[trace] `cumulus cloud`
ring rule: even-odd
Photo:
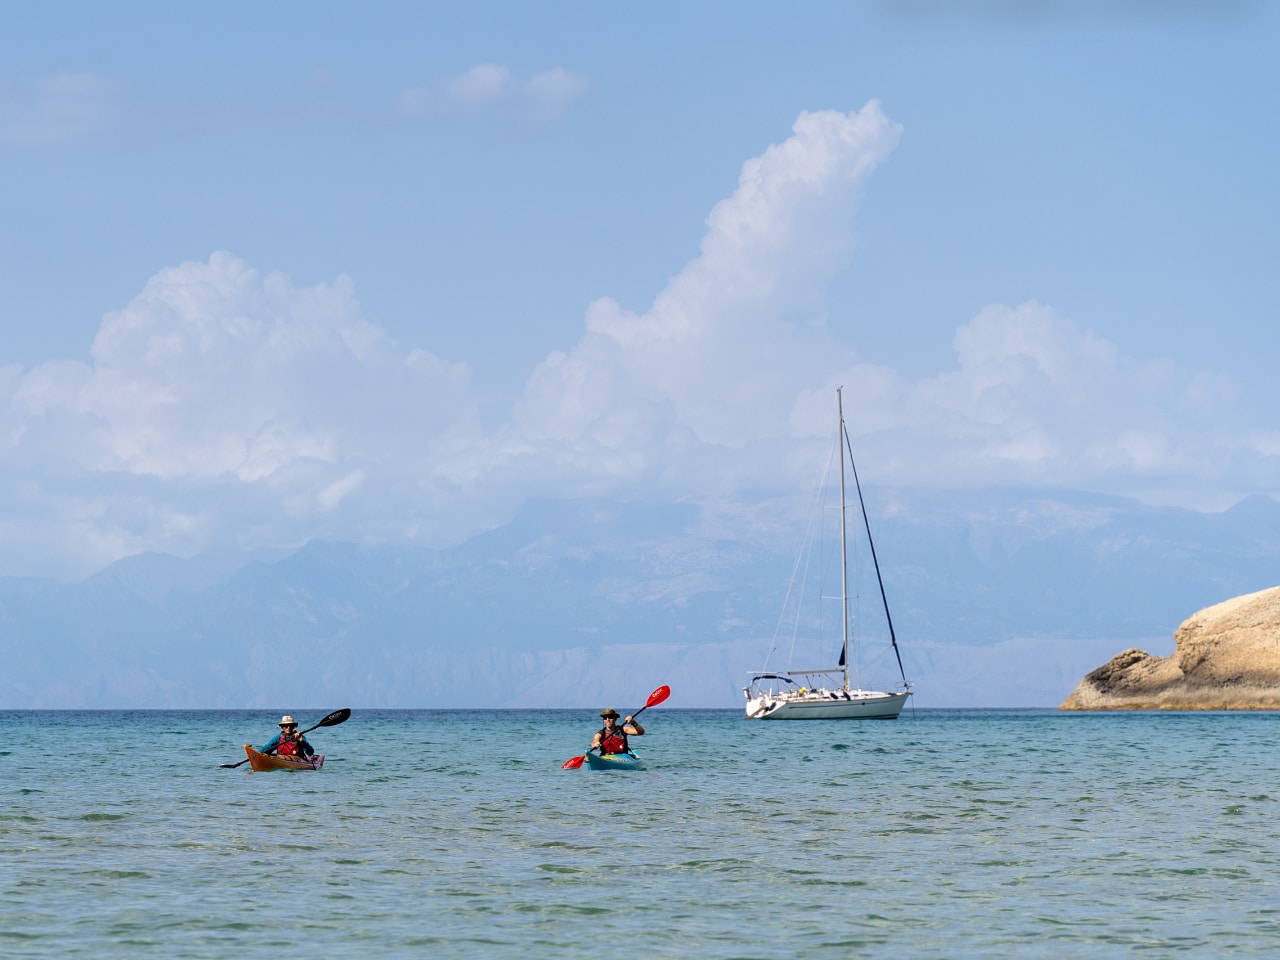
[[[1180,370],[1167,360],[1125,357],[1115,345],[1045,305],[1030,302],[1017,306],[991,305],[958,329],[954,339],[955,369],[912,382],[883,367],[857,364],[844,373],[850,406],[858,411],[857,428],[883,478],[899,483],[1042,484],[1164,496],[1221,474],[1227,461],[1253,460],[1251,483],[1262,480],[1267,469],[1265,447],[1228,424],[1239,400],[1231,379],[1213,372]]]
[[[633,474],[645,459],[660,469],[674,450],[708,446],[739,450],[754,440],[784,438],[789,410],[797,391],[850,346],[837,343],[815,318],[815,294],[846,261],[851,245],[851,211],[866,178],[896,145],[901,130],[873,102],[861,111],[802,113],[790,138],[744,164],[735,193],[712,209],[699,255],[670,282],[644,313],[631,312],[609,298],[596,301],[587,310],[585,335],[573,350],[551,354],[532,375],[512,423],[520,441],[555,446],[586,463],[604,463]]]
[[[92,416],[101,426],[103,441],[91,468],[152,475],[163,479],[233,475],[244,481],[257,480],[301,459],[330,463],[353,458],[376,458],[400,447],[400,430],[377,429],[410,407],[428,425],[439,417],[439,403],[467,385],[468,371],[422,353],[403,353],[380,329],[362,319],[349,279],[299,290],[280,274],[261,275],[240,259],[219,252],[206,263],[189,263],[158,273],[125,309],[106,315],[92,347],[92,366],[62,403]]]
[[[376,498],[395,485],[412,488],[414,474],[425,471],[430,438],[465,407],[470,371],[420,349],[404,350],[362,317],[348,278],[300,290],[281,274],[263,275],[230,254],[217,253],[206,263],[186,263],[157,273],[125,308],[105,316],[91,350],[91,362],[53,361],[23,372],[8,368],[0,378],[4,415],[2,441],[14,486],[39,491],[36,500],[54,510],[49,488],[60,487],[69,498],[98,503],[103,526],[120,525],[118,536],[103,538],[108,549],[136,540],[159,548],[200,547],[223,506],[230,513],[253,504],[281,522],[264,537],[304,537],[312,515],[337,513],[368,486]],[[156,509],[140,521],[103,492],[110,490],[125,501],[144,497]]]
[[[585,77],[561,67],[554,67],[541,71],[521,82],[509,68],[498,64],[485,63],[476,65],[457,75],[440,79],[424,86],[409,88],[401,92],[399,99],[399,113],[406,118],[417,119],[463,112],[473,112],[498,106],[524,106],[536,117],[548,118],[560,114],[571,103],[584,95],[588,85]]]
[[[20,84],[0,85],[0,144],[30,147],[60,146],[77,142],[110,126],[118,117],[121,86],[111,79],[95,75],[66,73],[42,77]]]
[[[874,102],[854,113],[801,113],[789,138],[743,164],[737,190],[711,211],[700,252],[641,313],[606,298],[589,305],[583,336],[573,348],[551,353],[530,377],[501,446],[533,472],[553,465],[582,484],[610,475],[697,496],[798,482],[801,442],[829,437],[834,387],[845,386],[846,407],[879,481],[910,485],[1018,483],[1085,487],[1194,504],[1193,489],[1216,477],[1234,479],[1226,498],[1263,487],[1275,476],[1275,435],[1231,423],[1240,403],[1230,378],[1211,372],[1182,370],[1165,360],[1124,356],[1115,344],[1042,304],[992,305],[957,328],[954,368],[916,381],[856,357],[857,330],[828,330],[816,296],[853,254],[853,205],[870,174],[893,151],[901,133]]]
[[[827,325],[821,292],[853,255],[855,206],[873,171],[891,155],[902,132],[874,102],[857,111],[801,113],[788,137],[744,163],[734,192],[710,211],[699,253],[640,311],[605,298],[586,306],[581,339],[548,355],[510,395],[509,414],[484,423],[467,368],[417,346],[400,346],[363,316],[349,278],[304,288],[225,253],[162,270],[123,309],[105,315],[87,361],[55,360],[28,370],[0,366],[0,572],[79,574],[138,550],[194,551],[294,545],[314,536],[366,541],[412,538],[448,543],[501,521],[528,495],[647,494],[720,503],[744,518],[763,492],[803,489],[830,433],[833,388],[841,384],[868,480],[907,485],[1038,483],[1169,496],[1179,482],[1252,492],[1273,483],[1280,442],[1275,431],[1233,420],[1240,401],[1227,378],[1125,354],[1101,335],[1039,303],[989,306],[956,329],[952,367],[915,380],[858,355],[856,327]]]

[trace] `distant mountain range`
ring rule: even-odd
[[[691,504],[531,501],[511,522],[450,549],[315,542],[268,563],[144,554],[124,559],[78,584],[23,578],[0,578],[0,708],[377,707],[638,706],[659,683],[672,685],[672,706],[737,706],[748,671],[764,665],[797,544],[729,533],[734,526]],[[882,507],[871,518],[902,654],[918,707],[1057,706],[1085,673],[1129,645],[1167,655],[1177,624],[1203,606],[1280,583],[1280,502],[1255,496],[1218,515],[1146,506],[1120,498],[1048,491],[929,492],[880,490],[868,498]]]

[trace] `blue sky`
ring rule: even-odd
[[[807,482],[810,449],[826,443],[831,389],[843,382],[867,480],[904,486],[1046,484],[1219,510],[1248,493],[1280,494],[1276,253],[1280,13],[1263,3],[918,3],[700,4],[226,4],[207,6],[0,3],[0,290],[0,573],[78,577],[128,553],[293,546],[311,537],[453,541],[504,519],[524,495],[645,494],[717,504],[730,515]]]

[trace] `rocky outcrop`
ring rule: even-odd
[[[1175,654],[1158,658],[1135,648],[1128,649],[1088,674],[1060,707],[1064,710],[1280,710],[1280,586],[1206,607],[1186,620],[1175,633]]]

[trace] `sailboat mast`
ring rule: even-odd
[[[840,663],[843,668],[843,690],[849,691],[849,603],[846,532],[845,459],[845,431],[842,404],[842,387],[837,387],[839,460],[840,464],[840,503],[842,602],[842,651]]]

